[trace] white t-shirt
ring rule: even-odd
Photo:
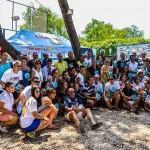
[[[112,93],[120,89],[120,85],[118,81],[114,81],[114,83],[112,84],[109,82],[108,81],[105,85],[105,91],[109,92],[113,92]]]
[[[81,79],[80,80],[80,84],[84,86],[84,76],[80,73],[78,73],[77,76],[77,78]]]
[[[91,59],[85,58],[85,62],[89,68],[92,64],[92,59],[90,58]]]
[[[17,72],[19,73],[14,73],[12,69],[13,68],[9,69],[6,71],[4,73],[1,79],[4,83],[11,82],[12,82],[14,86],[18,84],[19,82],[19,81],[23,80],[23,78],[22,71]]]
[[[52,66],[51,66],[50,70],[50,74],[48,74],[48,67],[46,66],[42,68],[43,77],[46,79],[46,82],[51,75],[51,72],[56,68]]]
[[[141,81],[138,85],[135,83],[132,84],[132,88],[134,91],[138,91],[140,89],[144,88],[144,85]]]
[[[35,118],[34,118],[32,114],[33,112],[37,112],[37,102],[33,97],[29,97],[28,100],[27,100],[22,112],[20,119],[20,124],[22,128],[26,128],[30,126]]]
[[[138,64],[139,63],[135,62],[134,63],[130,61],[129,66],[129,71],[131,71],[136,72],[138,68]]]
[[[14,99],[13,94],[10,93],[9,95],[6,90],[5,92],[4,90],[4,92],[0,94],[0,102],[3,102],[4,104],[4,108],[8,110],[8,111],[12,111],[12,110],[14,103]]]
[[[31,92],[32,86],[30,85],[26,87],[24,87],[26,88],[22,91],[20,96],[24,95],[26,98],[27,99],[31,96]]]

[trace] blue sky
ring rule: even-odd
[[[84,29],[87,23],[89,23],[91,20],[93,18],[113,24],[115,28],[123,28],[129,26],[133,24],[138,26],[139,27],[144,31],[145,35],[145,37],[150,38],[150,23],[149,19],[150,9],[150,0],[68,0],[68,2],[70,6],[70,8],[74,9],[73,19],[76,30],[78,34],[82,34],[81,33]],[[0,0],[0,24],[1,24],[3,28],[11,28],[11,3],[5,0]],[[57,0],[37,0],[45,6],[46,6],[50,7],[54,12],[61,16],[61,14]],[[36,8],[40,5],[34,0],[13,0],[15,1],[29,5],[32,2]],[[24,7],[16,6],[15,7],[15,15],[21,16],[22,12],[26,9]],[[21,18],[19,22],[18,21],[18,26],[24,22]]]

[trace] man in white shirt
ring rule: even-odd
[[[21,83],[19,82],[23,80],[23,78],[21,68],[21,62],[17,60],[13,63],[13,68],[9,69],[6,71],[4,73],[0,81],[0,84],[4,87],[5,87],[5,83],[9,82],[13,83],[13,84],[16,88],[17,84]]]
[[[84,86],[84,83],[85,79],[84,81],[85,68],[84,66],[80,66],[80,71],[77,75],[77,80],[79,80],[81,85]]]
[[[47,61],[47,65],[42,68],[43,78],[44,76],[44,81],[48,81],[46,80],[50,79],[51,74],[52,72],[55,68],[56,67],[52,66],[52,60],[49,58]]]

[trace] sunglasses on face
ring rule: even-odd
[[[17,65],[18,68],[22,67],[20,66],[22,65]]]
[[[32,81],[35,83],[39,84],[41,82],[39,81]]]

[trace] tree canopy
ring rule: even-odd
[[[53,12],[52,12],[50,8],[46,8],[46,7],[41,6],[37,9],[35,9],[28,7],[24,13],[23,14],[23,18],[25,22],[24,24],[19,27],[22,29],[26,29],[34,31],[45,32],[44,28],[46,28],[47,32],[53,34],[61,35],[68,38],[68,35],[65,26],[63,18],[62,18]],[[32,5],[31,6],[32,8]]]
[[[144,35],[143,31],[138,28],[137,26],[133,25],[132,26],[121,29],[117,29],[113,27],[113,25],[109,23],[105,23],[104,21],[99,21],[95,19],[92,19],[92,21],[86,25],[85,30],[83,32],[84,38],[85,40],[90,42],[91,41],[102,41],[108,39],[113,39],[120,38],[118,39],[133,38],[142,38]]]

